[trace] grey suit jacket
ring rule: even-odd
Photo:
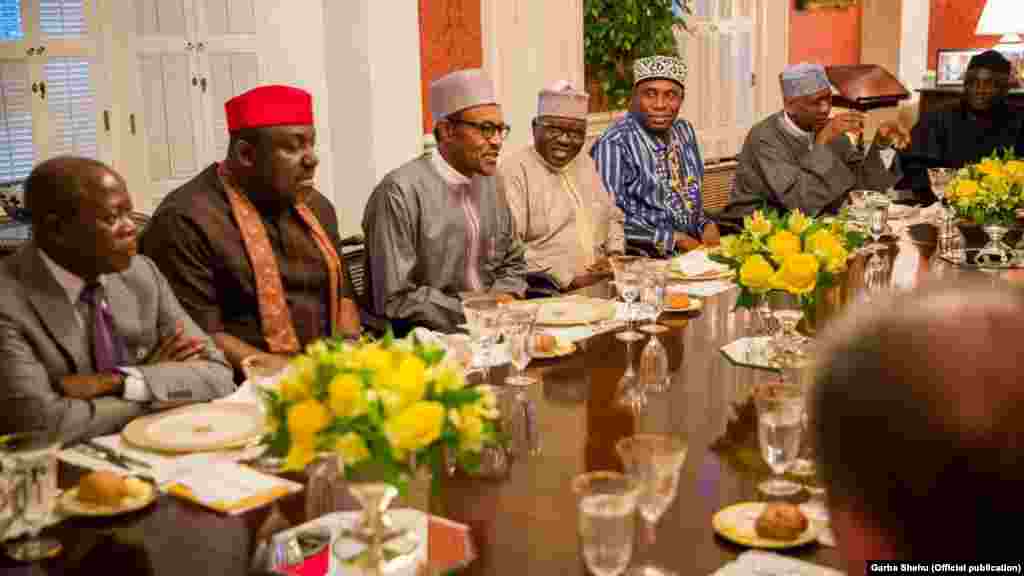
[[[204,338],[206,349],[202,359],[179,363],[165,363],[135,366],[141,371],[154,399],[153,404],[141,404],[110,396],[85,401],[62,396],[58,382],[66,375],[93,373],[91,352],[85,345],[87,340],[67,295],[43,260],[34,242],[0,262],[0,362],[0,434],[42,427],[60,431],[63,440],[70,442],[118,431],[131,420],[163,402],[200,402],[223,396],[234,390],[231,368],[213,342],[192,320],[180,305],[164,277],[150,259],[137,255],[125,272],[105,276],[105,293],[113,314],[115,327],[126,346],[127,365],[135,365],[159,344],[161,337],[173,333],[179,320],[183,322],[186,336]]]

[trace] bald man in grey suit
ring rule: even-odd
[[[59,432],[66,443],[118,431],[131,420],[161,406],[206,401],[229,394],[234,388],[231,370],[221,353],[183,309],[154,263],[137,252],[137,231],[131,218],[132,202],[121,176],[102,163],[80,158],[62,157],[44,162],[35,169],[25,184],[26,202],[33,219],[33,241],[0,263],[0,399],[0,434],[44,428]]]

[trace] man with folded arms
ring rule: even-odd
[[[704,213],[702,192],[704,165],[695,131],[689,122],[677,117],[685,96],[685,84],[688,68],[681,59],[669,56],[651,56],[634,62],[634,82],[630,111],[606,130],[590,150],[604,183],[625,215],[624,231],[629,248],[657,257],[665,257],[697,248],[702,244],[717,245],[719,241],[718,227]]]
[[[605,187],[589,154],[579,155],[585,140],[589,96],[563,81],[540,92],[537,117],[533,122],[534,144],[503,161],[501,171],[508,185],[509,200],[516,225],[517,236],[526,243],[526,259],[530,272],[548,274],[562,290],[580,289],[594,283],[606,276],[608,255],[624,253],[623,216]]]
[[[330,202],[315,189],[314,177],[319,160],[315,150],[316,138],[311,94],[300,89],[278,85],[258,87],[228,101],[225,107],[230,138],[227,159],[212,165],[164,199],[142,237],[142,249],[164,272],[186,309],[222,348],[240,378],[243,359],[257,360],[263,367],[282,367],[290,356],[301,351],[306,345],[321,338],[358,336],[360,329],[359,315],[343,265],[335,211]]]
[[[934,285],[917,292],[900,294],[856,311],[853,317],[830,328],[810,405],[819,470],[828,490],[831,522],[848,574],[865,574],[868,561],[1019,563],[1012,550],[1020,550],[1019,533],[1006,525],[1007,518],[1019,518],[1024,511],[1024,502],[1017,495],[1024,482],[1024,386],[1020,385],[1019,359],[1024,353],[1024,341],[1019,335],[1024,316],[1022,291],[1007,284],[982,283]]]
[[[386,175],[371,194],[363,218],[374,314],[390,319],[396,334],[404,334],[417,325],[449,333],[465,320],[459,294],[480,292],[501,293],[509,297],[522,297],[526,292],[524,249],[515,235],[503,179],[496,175],[499,151],[510,128],[505,124],[490,78],[481,70],[457,70],[431,83],[430,98],[437,149],[400,167]]]
[[[0,379],[0,434],[46,429],[59,433],[63,441],[70,442],[117,432],[133,419],[162,404],[208,401],[234,391],[230,368],[219,350],[182,308],[164,277],[150,259],[136,255],[136,226],[131,218],[132,202],[122,177],[102,163],[82,158],[58,157],[37,165],[25,183],[25,194],[33,225],[33,241],[0,264]]]
[[[770,116],[753,127],[747,137],[740,153],[735,185],[730,194],[729,204],[718,220],[731,227],[742,227],[742,218],[765,206],[781,212],[798,209],[811,216],[837,211],[852,189],[886,191],[903,176],[892,146],[910,141],[905,131],[895,120],[881,124],[866,156],[857,149],[849,135],[863,133],[864,115],[854,112],[838,114],[832,118],[832,88],[822,65],[803,63],[785,68],[780,77],[785,109]]]

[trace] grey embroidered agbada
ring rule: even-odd
[[[459,292],[483,290],[524,295],[527,287],[524,277],[526,270],[523,245],[515,238],[513,221],[501,178],[475,176],[464,186],[450,184],[438,169],[440,157],[427,154],[387,174],[375,189],[368,202],[363,220],[366,243],[369,285],[374,313],[392,320],[396,333],[403,333],[415,325],[450,333],[464,320]],[[470,237],[476,237],[475,245],[469,242]]]
[[[813,217],[838,208],[850,190],[858,189],[887,190],[903,176],[898,163],[888,170],[882,160],[880,148],[872,145],[864,158],[847,136],[840,136],[827,145],[815,144],[810,135],[800,135],[786,126],[785,112],[780,111],[755,125],[748,134],[740,154],[735,186],[730,193],[729,205],[719,218],[724,222],[733,225],[741,224],[743,217],[766,204],[768,208],[783,211],[798,209]]]

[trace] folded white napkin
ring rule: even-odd
[[[671,268],[688,276],[693,276],[716,272],[724,272],[728,270],[728,266],[711,261],[705,250],[696,250],[674,258],[671,263]]]
[[[757,550],[750,550],[739,555],[736,560],[724,565],[711,576],[750,576],[755,574],[759,576],[844,576],[843,572],[830,568],[794,558],[774,553]]]

